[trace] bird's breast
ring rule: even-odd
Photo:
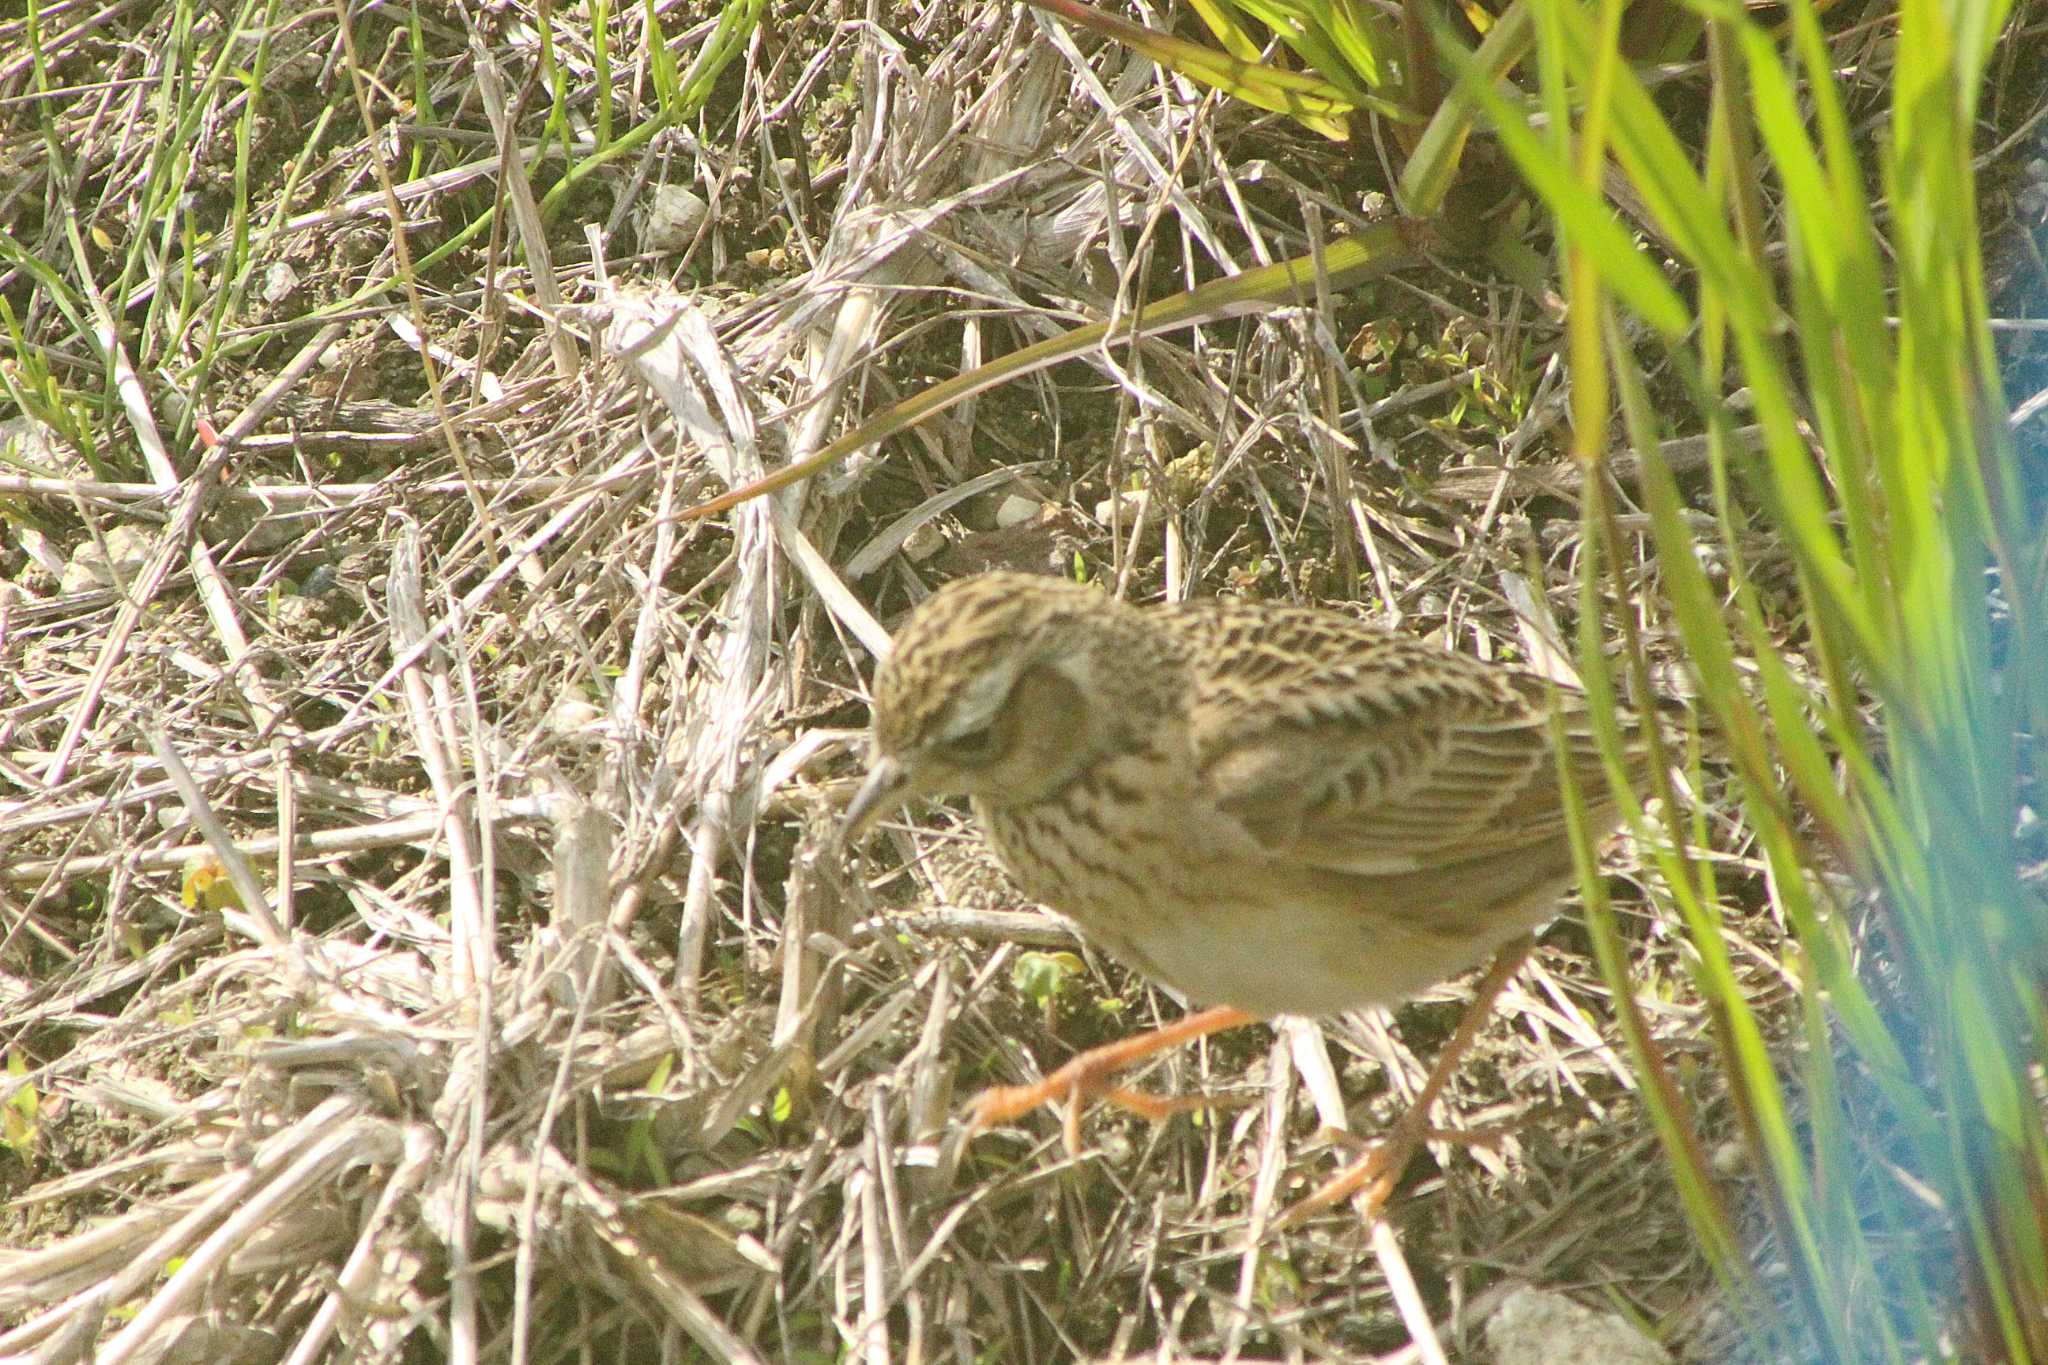
[[[1368,879],[1348,879],[1343,894],[1275,858],[1192,785],[1178,784],[1156,764],[1136,755],[1095,766],[1045,800],[997,806],[976,802],[977,813],[1007,869],[1027,895],[1072,917],[1092,941],[1128,966],[1202,1004],[1228,1004],[1257,1013],[1327,1014],[1347,1009],[1394,1004],[1473,964],[1496,944],[1529,925],[1504,919],[1499,936],[1474,936],[1414,914],[1415,906],[1375,905]]]
[[[1157,917],[1160,897],[1184,897],[1194,889],[1187,864],[1203,859],[1204,834],[1172,818],[1173,808],[1193,805],[1191,792],[1176,791],[1163,770],[1170,767],[1146,754],[1131,754],[1094,764],[1050,796],[1036,801],[995,806],[976,801],[976,810],[1002,860],[1027,894],[1066,913],[1103,938],[1115,937],[1126,923]]]

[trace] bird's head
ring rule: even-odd
[[[851,843],[883,815],[914,796],[970,795],[992,806],[1034,801],[1054,792],[1127,731],[1128,725],[1101,698],[1124,691],[1109,675],[1141,667],[1148,634],[1139,612],[1093,588],[1047,577],[997,571],[953,582],[929,597],[902,629],[876,676],[873,691],[873,748],[868,778],[846,812],[844,838]]]

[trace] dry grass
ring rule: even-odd
[[[0,1047],[5,1049],[0,1356],[247,1359],[595,1358],[845,1359],[1302,1358],[1483,1359],[1478,1326],[1508,1286],[1530,1281],[1624,1308],[1685,1355],[1723,1360],[1733,1335],[1669,1190],[1578,928],[1560,923],[1458,1082],[1447,1122],[1504,1131],[1494,1147],[1433,1146],[1378,1236],[1341,1211],[1280,1233],[1269,1222],[1343,1155],[1317,1129],[1387,1121],[1456,1017],[1450,1004],[1226,1037],[1153,1079],[1243,1097],[1244,1107],[1152,1128],[1106,1113],[1070,1162],[1050,1120],[961,1145],[954,1102],[1175,1008],[1105,961],[1039,1002],[1012,984],[1022,953],[1072,945],[1064,927],[1007,897],[944,811],[896,834],[893,859],[845,867],[828,837],[861,755],[862,694],[883,629],[936,580],[1000,562],[1086,573],[1132,596],[1221,591],[1343,602],[1469,650],[1522,657],[1574,609],[1576,521],[1546,303],[1440,263],[1359,296],[1105,356],[984,397],[848,471],[709,525],[676,520],[691,502],[815,448],[844,419],[1064,325],[1299,245],[1298,224],[1353,222],[1379,168],[1175,88],[999,6],[859,17],[785,7],[718,81],[705,112],[563,182],[562,137],[585,159],[599,101],[619,133],[653,116],[637,8],[615,19],[606,84],[581,13],[556,16],[546,68],[532,10],[491,6],[473,43],[454,14],[357,13],[345,47],[332,9],[281,4],[261,29],[220,12],[82,3],[45,8],[38,67],[19,18],[0,21],[0,215],[15,240],[0,286],[26,341],[9,376],[36,395],[0,489],[15,537],[0,558]],[[1726,1121],[1675,929],[1642,912],[1633,941],[1643,1008],[1702,1112]],[[662,185],[692,186],[710,215],[684,247],[642,252],[644,215]],[[1735,914],[1751,990],[1780,996],[1779,924]],[[1714,817],[1732,908],[1759,903],[1742,830]],[[267,41],[261,101],[213,67],[253,69]],[[691,52],[709,29],[665,14],[668,40]],[[246,185],[248,250],[231,230]]]

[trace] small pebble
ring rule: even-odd
[[[1591,1309],[1562,1294],[1527,1286],[1513,1291],[1485,1323],[1485,1338],[1497,1365],[1670,1365],[1671,1355],[1618,1314]]]
[[[1005,497],[998,506],[995,515],[995,524],[998,529],[1006,529],[1038,519],[1045,505],[1037,499],[1017,494],[1012,494]]]
[[[644,249],[657,252],[676,252],[688,248],[708,215],[708,201],[690,189],[679,185],[666,185],[655,188],[641,235]]]

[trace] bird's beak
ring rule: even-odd
[[[891,812],[910,795],[911,781],[901,765],[887,757],[878,757],[874,762],[865,781],[845,810],[838,839],[842,847],[851,847],[883,816]]]

